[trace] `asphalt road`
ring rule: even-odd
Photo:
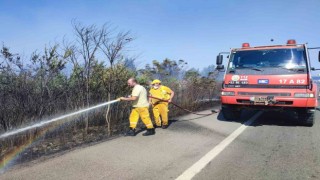
[[[156,129],[156,136],[143,137],[141,132],[135,137],[121,137],[92,146],[75,150],[43,161],[35,161],[12,169],[0,175],[0,179],[56,179],[151,179],[175,179],[189,171],[190,167],[200,168],[194,174],[193,179],[320,179],[320,123],[318,119],[313,127],[303,127],[292,121],[292,117],[286,113],[277,113],[245,112],[240,120],[233,122],[225,121],[222,115],[216,114],[205,116],[189,115],[172,120],[168,129]],[[212,150],[215,154],[214,158],[207,159],[208,163],[201,168],[197,163],[206,157]],[[253,123],[247,126],[242,124],[250,119]],[[226,140],[230,140],[228,145],[220,148],[226,144]],[[239,136],[233,136],[237,130]],[[201,113],[208,113],[211,111],[204,111]],[[319,110],[316,115],[320,117]],[[220,152],[216,152],[217,148]]]

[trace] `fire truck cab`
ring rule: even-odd
[[[312,81],[310,61],[307,44],[296,44],[296,40],[288,40],[287,44],[281,45],[250,47],[250,43],[243,43],[241,48],[237,48],[231,49],[227,66],[225,72],[221,93],[221,102],[222,104],[221,111],[225,119],[230,120],[234,120],[240,118],[241,110],[246,108],[251,109],[279,111],[285,111],[289,110],[294,112],[298,120],[307,126],[313,126],[315,117],[315,109],[318,105],[317,94],[317,84]],[[217,69],[224,69],[223,63],[223,56],[219,54],[216,61]]]

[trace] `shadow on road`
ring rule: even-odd
[[[205,115],[201,116],[194,118],[179,120],[175,119],[171,119],[171,121],[169,118],[168,126],[169,128],[172,124],[179,123],[188,121],[192,121],[203,118],[204,117],[211,116],[209,115]]]
[[[210,114],[206,115],[200,115],[197,117],[188,119],[178,120],[175,119],[169,120],[169,125],[172,123],[177,123],[185,121],[192,121],[203,118],[204,117],[210,116],[213,114]]]
[[[217,117],[218,120],[221,121],[231,122],[240,123],[242,124],[248,120],[256,113],[257,113],[257,111],[243,110],[241,114],[241,115],[240,119],[233,120],[229,120],[225,119],[221,111],[219,113]]]
[[[264,112],[259,118],[250,125],[253,126],[261,126],[265,125],[274,126],[303,126],[299,122],[295,116],[293,112]]]
[[[268,112],[264,112],[249,126],[261,126],[265,125],[274,126],[301,126],[301,123],[298,122],[293,112],[280,112],[266,111]],[[219,114],[217,118],[218,120],[223,121],[234,122],[243,124],[244,122],[248,121],[251,117],[259,111],[254,111],[244,110],[241,115],[241,118],[237,120],[233,120],[231,121],[224,118],[221,112]]]

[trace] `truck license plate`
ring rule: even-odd
[[[254,104],[267,105],[269,104],[269,102],[274,100],[274,97],[272,96],[268,96],[266,97],[254,97]]]

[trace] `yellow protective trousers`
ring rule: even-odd
[[[164,125],[168,125],[168,104],[166,103],[158,103],[160,104],[156,104],[153,108],[153,113],[156,125],[159,126]],[[160,117],[161,115],[161,119]]]
[[[129,119],[130,123],[130,128],[135,129],[137,125],[140,116],[147,129],[150,129],[154,128],[152,122],[150,118],[148,107],[134,107],[131,112]]]

